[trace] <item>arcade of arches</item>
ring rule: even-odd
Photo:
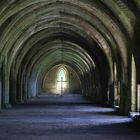
[[[128,115],[131,112],[138,112],[140,109],[140,0],[0,0],[0,109],[3,110],[18,103],[22,103],[45,92],[57,94],[63,93],[61,94],[71,93],[75,94],[80,93],[88,98],[95,103],[111,106],[117,106],[120,113]]]

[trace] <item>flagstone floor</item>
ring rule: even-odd
[[[140,130],[134,126],[131,119],[126,116],[120,116],[116,114],[115,110],[111,108],[101,107],[93,104],[89,101],[84,98],[80,95],[74,95],[70,94],[62,96],[57,95],[43,94],[38,97],[31,100],[23,104],[17,105],[11,109],[3,110],[0,114],[0,140],[140,140]]]

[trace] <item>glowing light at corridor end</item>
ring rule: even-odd
[[[67,87],[67,74],[64,68],[60,68],[58,71],[57,78],[57,90],[65,90]]]

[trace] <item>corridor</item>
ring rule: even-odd
[[[140,136],[139,129],[133,126],[131,119],[126,116],[118,116],[114,109],[111,108],[98,106],[87,100],[79,94],[66,94],[62,96],[50,94],[45,94],[45,93],[38,96],[23,104],[16,105],[11,109],[3,110],[0,114],[0,140],[139,140]]]
[[[140,140],[140,48],[140,0],[0,0],[0,140]],[[134,114],[132,119],[127,116]],[[135,119],[135,124],[131,121]],[[117,112],[115,109],[117,106]]]

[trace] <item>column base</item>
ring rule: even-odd
[[[12,108],[12,105],[10,104],[4,104],[3,103],[2,108],[7,109]]]

